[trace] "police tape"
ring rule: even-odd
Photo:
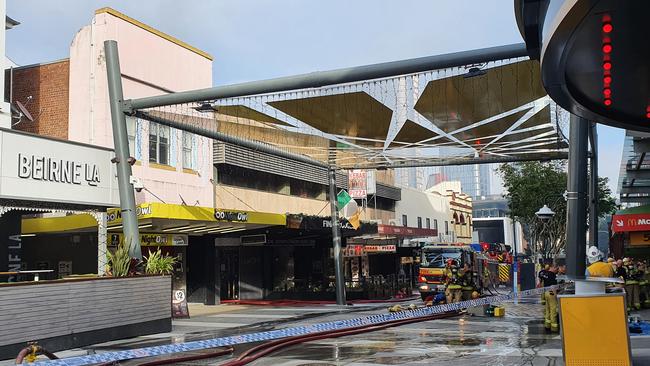
[[[393,313],[372,315],[353,319],[334,321],[316,324],[255,333],[174,344],[148,347],[136,349],[110,352],[52,360],[34,362],[29,365],[42,366],[79,366],[156,356],[228,346],[256,342],[272,340],[334,330],[340,330],[353,327],[383,323],[388,321],[415,318],[461,310],[467,308],[495,304],[518,297],[525,297],[540,294],[557,288],[558,285],[521,291],[516,294],[512,292],[508,294],[487,297],[447,304],[438,305]]]

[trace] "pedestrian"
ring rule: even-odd
[[[556,298],[557,290],[555,289],[550,289],[544,292],[545,298],[545,328],[553,332],[557,332],[559,329],[557,309],[557,296]],[[543,287],[548,287],[557,285],[557,281],[556,277],[557,267],[551,265],[548,270],[540,271],[540,277],[542,281]]]

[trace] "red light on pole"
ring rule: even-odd
[[[603,64],[603,69],[608,71],[611,70],[612,66],[612,63],[608,61],[605,61]]]
[[[612,77],[610,75],[606,75],[605,77],[604,75],[603,82],[606,86],[607,85],[611,84],[612,80]]]
[[[603,95],[607,98],[611,97],[612,92],[610,88],[604,88],[603,91]]]
[[[610,24],[612,23],[604,23],[602,27],[602,31],[605,33],[609,33],[612,32],[613,28],[614,27]]]
[[[608,98],[604,100],[604,105],[607,106],[611,106],[612,102],[612,100]]]
[[[612,49],[612,45],[608,43],[607,43],[602,46],[602,51],[605,53],[611,53]]]

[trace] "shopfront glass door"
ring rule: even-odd
[[[220,260],[220,294],[221,300],[235,300],[239,299],[239,248],[222,248],[219,256]]]

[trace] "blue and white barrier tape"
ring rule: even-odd
[[[40,361],[31,364],[37,366],[80,366],[131,359],[156,356],[191,351],[256,342],[265,341],[326,331],[338,330],[365,325],[382,323],[388,321],[406,319],[444,313],[472,307],[487,305],[498,303],[514,298],[516,294],[512,292],[508,294],[458,302],[386,314],[380,314],[346,320],[334,321],[316,324],[234,336],[166,345],[88,355],[55,360]],[[522,291],[518,292],[518,297],[522,297],[534,295],[556,288],[557,286],[548,287]]]

